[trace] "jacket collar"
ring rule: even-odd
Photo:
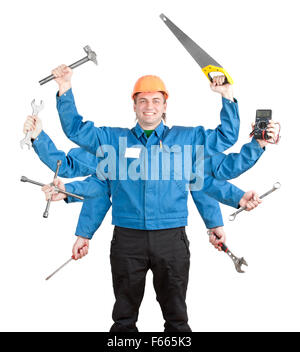
[[[161,139],[164,131],[164,125],[162,120],[161,122],[156,128],[154,131],[156,133],[157,137]],[[133,129],[133,130],[137,137],[140,138],[144,131],[139,124],[138,122]]]

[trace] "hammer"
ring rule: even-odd
[[[89,61],[91,61],[95,63],[96,65],[98,64],[97,61],[96,56],[97,56],[95,52],[91,50],[90,45],[89,47],[88,45],[83,48],[84,50],[87,54],[87,56],[80,60],[74,63],[69,66],[72,70],[73,69]],[[54,79],[55,78],[54,75],[51,75],[47,77],[38,82],[40,83],[38,84],[42,85]]]

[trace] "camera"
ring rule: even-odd
[[[253,131],[252,134],[255,139],[269,139],[272,137],[269,137],[266,131],[268,125],[270,120],[272,119],[272,110],[256,110],[256,115],[255,126]]]

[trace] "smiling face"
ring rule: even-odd
[[[154,130],[160,123],[162,119],[163,115],[166,111],[167,104],[165,100],[164,95],[160,92],[155,92],[151,93],[138,93],[135,99],[134,106],[134,110],[136,114],[138,122],[143,129],[148,130]]]

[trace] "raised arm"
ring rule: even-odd
[[[83,122],[83,118],[78,112],[76,107],[71,85],[72,70],[64,64],[52,71],[52,72],[59,87],[59,91],[57,94],[57,108],[63,130],[68,138],[81,147],[95,155],[100,145],[110,144],[110,127],[105,127],[99,128],[94,126],[94,123],[90,121]]]
[[[222,107],[220,115],[221,123],[216,129],[208,129],[206,130],[201,126],[195,128],[194,144],[204,145],[205,156],[210,156],[220,152],[222,152],[232,146],[237,141],[239,132],[240,122],[238,107],[237,101],[233,97],[232,85],[228,84],[223,85],[224,80],[224,76],[214,77],[211,88],[214,92],[221,94],[222,98]]]

